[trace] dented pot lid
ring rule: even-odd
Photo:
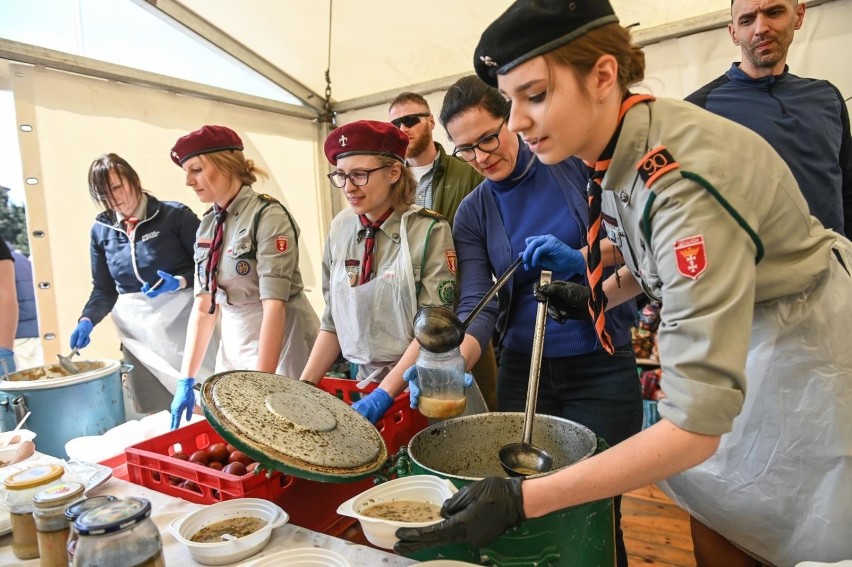
[[[387,448],[378,430],[345,402],[322,390],[304,382],[269,373],[249,371],[229,371],[212,376],[204,383],[201,393],[202,408],[210,424],[226,440],[268,469],[277,470],[303,478],[328,482],[347,482],[366,477],[377,471],[387,459]]]

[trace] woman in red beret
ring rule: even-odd
[[[575,154],[589,166],[590,245],[587,260],[589,287],[558,281],[537,291],[564,318],[591,317],[604,341],[606,310],[641,292],[663,302],[658,340],[664,398],[659,401],[660,421],[610,449],[547,476],[523,479],[489,478],[466,487],[444,505],[445,521],[430,527],[399,530],[398,552],[460,540],[482,545],[525,520],[665,480],[669,491],[696,519],[766,563],[791,566],[805,560],[831,562],[852,557],[849,532],[852,503],[852,357],[847,330],[852,317],[852,243],[815,220],[788,166],[764,139],[734,123],[682,101],[633,94],[628,88],[644,78],[644,58],[605,0],[518,0],[484,32],[473,56],[477,74],[512,102],[508,128],[519,134],[543,163],[554,164]],[[601,235],[619,245],[626,264],[615,277],[599,283]],[[704,550],[696,540],[698,565],[743,565]]]
[[[71,337],[71,349],[81,349],[89,345],[91,329],[110,314],[121,341],[124,360],[133,366],[128,378],[129,393],[135,412],[146,413],[159,411],[171,401],[179,379],[187,327],[192,309],[192,287],[194,283],[193,248],[199,221],[195,213],[182,203],[159,200],[143,188],[139,175],[125,159],[113,152],[97,157],[90,165],[88,175],[90,197],[104,210],[97,216],[91,231],[91,251],[92,290]],[[214,357],[204,359],[201,369],[205,376],[214,371]]]
[[[295,378],[301,374],[318,330],[318,318],[304,293],[299,266],[299,229],[285,206],[270,196],[256,193],[252,187],[258,176],[267,177],[265,172],[244,156],[242,141],[234,131],[225,126],[205,126],[180,138],[171,151],[172,160],[185,171],[187,184],[201,201],[213,205],[202,218],[195,244],[196,295],[193,314],[186,338],[186,353],[182,368],[183,375],[172,403],[172,429],[177,427],[183,412],[189,420],[195,403],[193,387],[200,363],[207,349],[220,315],[222,341],[218,345],[217,372],[237,369],[262,371]]]
[[[455,300],[455,252],[449,223],[436,212],[413,205],[416,182],[403,161],[409,138],[389,122],[359,121],[338,128],[329,134],[324,145],[326,157],[337,169],[328,176],[334,186],[341,189],[350,207],[335,216],[326,242],[323,259],[323,287],[326,304],[319,335],[301,379],[317,384],[340,354],[358,366],[358,380],[380,382],[380,386],[352,406],[374,424],[389,409],[395,397],[406,388],[401,373],[416,361],[419,345],[413,338],[413,320],[417,311],[424,306],[452,306]]]

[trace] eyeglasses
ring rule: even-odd
[[[477,142],[471,145],[456,147],[452,154],[453,156],[462,161],[469,162],[476,159],[476,151],[477,149],[485,153],[491,153],[497,150],[500,146],[499,135],[506,120],[505,117],[495,133],[483,137]]]
[[[422,117],[428,117],[432,114],[427,112],[428,113],[418,113],[406,115],[392,120],[391,121],[392,124],[399,129],[403,126],[410,128],[418,124]]]
[[[344,188],[346,183],[347,179],[355,186],[360,187],[366,185],[369,181],[369,177],[370,173],[386,168],[390,167],[390,165],[386,165],[370,169],[358,169],[347,174],[340,171],[333,172],[327,175],[332,185],[338,188]]]

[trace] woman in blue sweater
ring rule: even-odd
[[[501,94],[474,75],[462,78],[448,89],[439,118],[456,147],[452,155],[466,162],[487,178],[463,200],[456,214],[453,233],[457,251],[460,294],[457,315],[463,320],[494,282],[526,248],[532,237],[545,239],[551,253],[574,259],[571,272],[554,271],[553,278],[585,283],[584,253],[577,250],[586,247],[587,207],[584,188],[587,176],[583,163],[574,158],[547,167],[504,125],[510,108]],[[590,320],[547,321],[536,412],[570,419],[586,426],[612,446],[641,430],[642,402],[629,330],[636,310],[632,300],[608,312],[607,327],[616,352],[611,357],[601,346]],[[498,411],[524,411],[537,305],[532,289],[540,276],[541,259],[524,258],[527,270],[518,270],[493,302],[471,322],[461,348],[469,368],[497,329],[499,340]],[[615,265],[621,256],[611,246],[601,253],[606,265]],[[619,529],[618,547],[619,565],[627,565]]]
[[[199,219],[188,207],[178,202],[160,201],[143,189],[138,175],[128,162],[115,153],[99,156],[90,166],[88,176],[90,196],[103,210],[96,218],[91,233],[91,263],[93,288],[70,340],[71,349],[81,349],[89,345],[92,328],[110,313],[120,338],[125,361],[133,365],[128,384],[135,412],[148,413],[168,408],[180,374],[187,324],[192,307],[194,274],[193,250]],[[214,357],[209,352],[204,364],[208,375],[213,371]]]

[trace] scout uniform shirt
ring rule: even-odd
[[[359,287],[366,230],[355,213],[350,208],[343,211],[334,218],[326,243],[323,259],[323,292],[326,306],[321,325],[322,329],[337,334],[344,357],[359,364],[394,364],[413,339],[413,318],[419,308],[426,306],[445,306],[451,308],[455,301],[455,281],[456,257],[449,223],[438,214],[418,206],[413,206],[406,212],[394,211],[377,231],[373,262],[374,268],[372,280]],[[379,291],[375,297],[347,297],[346,293],[335,292],[342,279],[342,285],[352,288],[353,294],[366,293],[369,287],[385,287],[387,291]],[[336,302],[348,301],[350,309],[335,316]]]
[[[297,378],[305,364],[318,329],[318,320],[305,295],[299,267],[298,226],[283,206],[271,197],[255,193],[250,186],[243,186],[228,208],[224,228],[222,250],[218,264],[216,302],[222,313],[222,343],[216,371],[235,369],[255,369],[257,346],[262,318],[262,299],[280,299],[287,303],[286,329],[278,373]],[[195,294],[209,293],[209,276],[206,272],[215,230],[215,216],[211,208],[202,218],[197,237],[195,253],[196,275]]]
[[[725,434],[740,410],[745,386],[744,369],[755,303],[771,301],[804,290],[826,270],[837,235],[823,228],[809,213],[807,205],[790,172],[770,146],[755,133],[681,101],[663,99],[634,105],[626,114],[615,152],[602,184],[604,223],[608,236],[621,249],[627,265],[651,297],[664,301],[658,342],[667,398],[660,406],[660,414],[689,431],[706,434]],[[714,336],[715,325],[725,325],[725,336]]]
[[[662,299],[661,324],[657,334],[662,372],[660,414],[680,427],[699,434],[722,435],[718,450],[708,460],[660,483],[665,492],[700,521],[771,564],[794,564],[804,560],[829,561],[852,554],[848,522],[852,499],[852,357],[847,326],[852,319],[852,243],[821,226],[809,209],[788,167],[765,140],[748,129],[683,102],[666,99],[637,104],[627,111],[611,163],[603,180],[603,211],[608,235],[620,246],[627,264],[651,296]]]

